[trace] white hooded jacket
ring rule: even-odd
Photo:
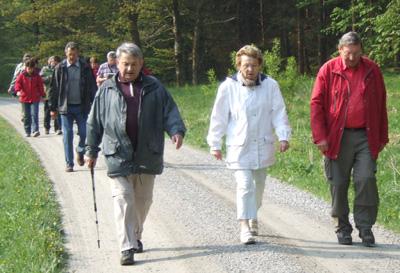
[[[264,74],[260,74],[256,86],[244,86],[239,73],[231,77],[227,77],[225,81],[219,86],[210,121],[210,125],[207,140],[211,150],[221,150],[223,136],[226,135],[226,140],[227,152],[226,159],[227,167],[231,169],[257,169],[267,167],[271,165],[275,162],[275,148],[274,144],[277,136],[279,141],[289,140],[291,134],[291,130],[288,119],[284,102],[277,82]]]

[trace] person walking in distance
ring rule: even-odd
[[[379,199],[376,178],[377,159],[379,154],[388,142],[388,122],[386,104],[386,92],[383,77],[379,68],[373,61],[362,55],[362,44],[359,35],[355,32],[348,32],[340,38],[338,48],[339,56],[328,61],[320,68],[313,88],[310,105],[311,109],[311,125],[313,141],[325,157],[325,171],[327,180],[330,186],[332,205],[331,215],[336,221],[336,233],[339,244],[352,245],[352,226],[349,220],[348,192],[351,174],[353,179],[355,193],[353,214],[356,227],[359,231],[359,236],[365,246],[372,246],[376,243],[371,229],[376,220],[378,209]]]
[[[99,87],[105,80],[106,80],[112,77],[118,72],[118,68],[116,64],[116,55],[115,51],[111,51],[107,53],[107,62],[101,64],[98,70],[97,75],[96,81]]]
[[[32,134],[33,137],[37,137],[40,135],[39,128],[39,104],[41,99],[45,97],[44,87],[42,79],[38,73],[36,66],[36,61],[33,59],[26,60],[24,65],[25,69],[17,76],[14,87],[16,94],[19,98],[24,110],[24,127],[27,138]]]
[[[44,122],[45,134],[49,134],[50,128],[51,119],[50,110],[48,99],[48,94],[50,90],[51,85],[50,85],[54,70],[55,66],[59,64],[61,62],[61,58],[58,56],[51,56],[48,60],[48,64],[42,68],[40,72],[40,76],[41,76],[45,85],[46,99],[45,97],[44,104]],[[55,133],[59,135],[62,134],[61,127],[61,122],[60,115],[56,115],[58,116],[54,119],[54,129]]]
[[[79,57],[79,48],[77,43],[73,42],[68,42],[65,47],[66,59],[56,66],[53,74],[49,96],[50,112],[52,117],[55,118],[57,114],[61,114],[61,120],[63,135],[63,141],[66,165],[66,172],[72,172],[74,167],[73,146],[73,123],[76,121],[79,137],[79,143],[76,149],[77,156],[76,158],[78,165],[84,166],[84,159],[86,132],[86,124],[87,118],[97,87],[89,64]]]
[[[145,75],[141,72],[143,64],[143,53],[135,43],[123,43],[116,50],[118,73],[109,79],[105,80],[100,87],[95,98],[87,123],[86,155],[89,169],[96,165],[100,142],[102,145],[102,149],[107,167],[107,173],[110,178],[114,207],[114,211],[121,257],[120,261],[121,265],[129,265],[134,264],[134,253],[139,253],[143,251],[142,235],[144,223],[152,202],[154,180],[156,175],[161,174],[163,169],[164,132],[168,133],[177,150],[181,147],[186,129],[174,100],[156,77]]]
[[[270,77],[261,73],[263,60],[261,51],[257,47],[247,44],[236,53],[236,65],[238,72],[224,81],[219,87],[210,119],[210,125],[207,140],[212,155],[218,160],[222,159],[221,149],[223,136],[226,136],[226,142],[227,152],[226,161],[228,169],[233,169],[237,185],[237,218],[240,223],[240,241],[245,244],[255,243],[254,235],[258,235],[258,225],[257,212],[262,203],[262,198],[265,186],[267,167],[274,163],[274,148],[275,138],[274,131],[278,138],[281,152],[285,152],[289,147],[289,141],[291,130],[287,116],[283,99],[277,82]]]

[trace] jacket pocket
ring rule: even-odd
[[[105,156],[109,156],[114,155],[117,153],[118,147],[119,145],[117,141],[114,141],[110,139],[108,139],[103,142],[103,153]]]

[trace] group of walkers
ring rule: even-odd
[[[67,172],[73,171],[74,164],[72,142],[73,138],[72,127],[76,120],[80,140],[76,150],[78,164],[94,168],[101,149],[104,156],[111,185],[118,239],[121,254],[120,265],[134,265],[134,255],[143,252],[142,236],[144,223],[152,202],[155,176],[163,172],[164,133],[168,133],[177,150],[181,147],[186,129],[174,100],[157,78],[143,71],[144,58],[141,50],[135,43],[123,43],[113,52],[107,53],[107,62],[99,67],[95,59],[91,59],[90,64],[79,59],[79,49],[76,43],[70,42],[65,47],[66,59],[54,67],[48,95],[48,106],[52,117],[61,116]],[[318,72],[311,98],[311,125],[313,141],[325,157],[325,170],[332,197],[332,217],[337,220],[335,230],[339,244],[352,245],[352,227],[349,220],[348,191],[351,174],[355,187],[354,212],[355,225],[364,246],[374,246],[375,240],[371,228],[375,224],[379,201],[375,174],[377,157],[388,142],[388,129],[385,88],[381,71],[377,65],[362,54],[362,43],[357,33],[350,32],[342,35],[338,46],[339,56],[325,63]],[[228,168],[233,170],[237,186],[237,218],[240,224],[239,240],[244,244],[254,244],[259,233],[258,211],[262,203],[268,166],[274,164],[275,142],[277,136],[279,143],[279,152],[288,151],[291,131],[284,101],[278,83],[269,76],[262,73],[263,56],[260,50],[252,45],[246,45],[236,52],[236,63],[237,73],[226,78],[219,87],[211,115],[207,140],[212,155],[220,161],[223,157],[221,152],[224,136],[227,153],[225,160]],[[36,66],[28,61],[22,77],[33,77]],[[38,84],[36,99],[44,96],[42,79],[35,75]],[[23,88],[20,83],[15,89],[20,96],[21,102],[26,102]],[[91,68],[97,69],[97,85]]]

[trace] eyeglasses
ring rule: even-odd
[[[353,58],[357,58],[361,56],[362,54],[362,52],[360,51],[355,52],[341,51],[341,55],[346,58],[353,57]]]

